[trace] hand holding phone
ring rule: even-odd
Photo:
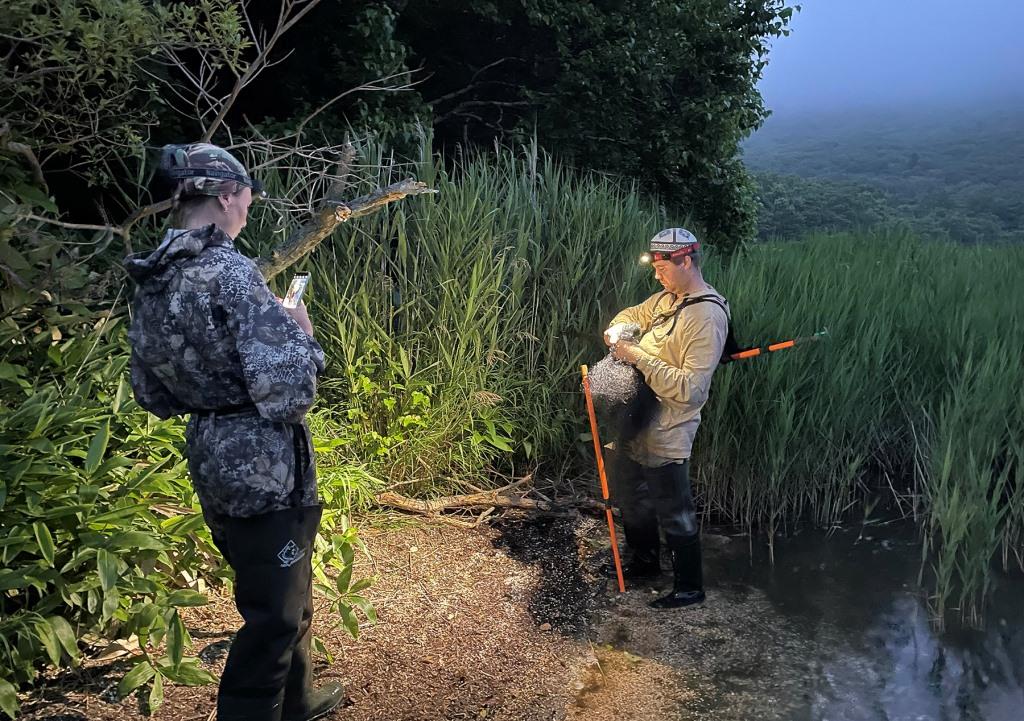
[[[309,272],[299,272],[293,277],[288,290],[281,304],[287,309],[296,309],[301,301],[302,296],[308,285],[310,278]]]

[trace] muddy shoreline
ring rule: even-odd
[[[335,658],[318,664],[318,679],[343,682],[347,692],[345,707],[331,718],[345,721],[475,719],[602,721],[616,719],[692,721],[742,719],[893,721],[933,718],[996,721],[1016,721],[1024,704],[1024,635],[1019,578],[1005,581],[989,629],[936,635],[923,608],[923,594],[913,583],[916,550],[912,536],[883,530],[877,537],[858,532],[800,535],[776,545],[776,566],[744,536],[717,528],[705,534],[708,602],[701,608],[654,612],[646,603],[669,584],[669,576],[619,595],[604,570],[608,556],[607,533],[598,519],[508,515],[478,529],[406,523],[396,528],[363,531],[371,556],[357,571],[380,577],[370,594],[380,618],[355,641],[331,625],[325,603],[319,603],[314,627]],[[24,698],[22,718],[33,721],[128,721],[145,718],[138,696],[116,701],[113,693],[126,661],[115,660],[52,676]],[[217,594],[206,607],[190,609],[186,622],[195,640],[193,651],[214,674],[220,672],[237,618],[229,598]],[[151,718],[206,721],[214,708],[215,687],[167,687],[164,706]]]

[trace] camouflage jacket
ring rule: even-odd
[[[193,482],[207,515],[247,516],[299,504],[308,505],[317,502],[311,447],[303,418],[314,401],[317,375],[324,370],[324,354],[318,343],[307,335],[275,299],[253,261],[236,252],[232,240],[214,225],[196,230],[170,230],[153,253],[130,256],[124,265],[137,284],[129,332],[132,388],[139,404],[162,419],[192,412],[187,433],[187,451]]]

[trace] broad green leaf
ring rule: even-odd
[[[352,572],[352,565],[348,565],[344,566],[338,575],[336,581],[336,588],[341,593],[345,593],[349,588]]]
[[[53,630],[63,649],[72,660],[77,660],[80,654],[74,630],[65,618],[58,616],[54,616],[47,619],[49,624]]]
[[[34,626],[37,637],[42,644],[51,663],[55,666],[59,665],[61,657],[61,644],[54,630],[46,620],[38,621]]]
[[[90,524],[106,524],[126,517],[135,515],[138,512],[148,508],[148,504],[144,503],[134,503],[129,505],[123,506],[97,515],[87,519]]]
[[[39,547],[40,553],[49,565],[53,566],[55,557],[55,547],[52,535],[48,527],[43,522],[34,522],[33,527],[34,534]]]
[[[163,678],[160,673],[156,673],[153,679],[153,683],[148,698],[148,709],[151,714],[158,709],[162,704],[164,699],[163,684]]]
[[[175,612],[168,626],[167,639],[167,651],[173,667],[177,667],[181,662],[185,645],[188,638],[188,634],[179,613]]]
[[[324,656],[329,664],[333,664],[334,660],[333,654],[331,654],[328,648],[320,637],[315,636],[312,640],[312,646],[314,651]]]
[[[205,606],[208,602],[207,597],[203,594],[190,589],[175,590],[169,594],[166,601],[167,605],[176,607],[193,606]]]
[[[90,443],[88,454],[85,465],[85,471],[88,476],[92,476],[101,463],[106,451],[110,436],[109,424],[109,420],[105,420],[100,427]]]
[[[105,593],[103,597],[102,610],[101,617],[104,622],[112,618],[119,607],[120,603],[120,595],[116,589],[112,589]]]
[[[27,373],[27,369],[23,366],[0,362],[0,379],[11,380],[16,380]]]
[[[122,406],[127,398],[130,398],[131,390],[123,375],[119,380],[117,390],[115,394],[112,406],[112,411],[116,416],[120,411]]]
[[[0,709],[12,719],[16,718],[19,706],[17,698],[16,688],[10,683],[4,679],[0,679]]]
[[[357,618],[351,607],[341,603],[339,607],[339,611],[344,626],[353,639],[358,639],[359,627]]]
[[[118,685],[118,695],[123,698],[147,682],[155,675],[155,671],[148,661],[142,660],[124,676]]]
[[[354,583],[349,586],[348,590],[353,593],[357,593],[368,588],[373,585],[374,579],[371,577],[364,577],[366,578],[359,579]]]
[[[97,552],[97,566],[102,590],[106,593],[115,588],[119,575],[117,558],[109,551],[105,549],[99,549]]]
[[[354,606],[361,610],[370,622],[376,622],[376,612],[371,602],[364,597],[357,595],[351,595],[348,600]]]
[[[200,667],[198,660],[194,658],[184,658],[176,669],[165,658],[159,664],[160,671],[168,678],[176,683],[188,686],[199,686],[217,682],[217,678],[208,671]]]
[[[495,434],[487,439],[490,444],[499,449],[508,452],[512,452],[513,450],[512,446],[508,443],[506,439]]]
[[[130,531],[116,534],[109,541],[109,548],[116,550],[132,549],[151,550],[163,550],[168,547],[157,537],[150,533],[145,533],[138,531]]]

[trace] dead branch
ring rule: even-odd
[[[8,122],[4,121],[0,128],[0,148],[16,154],[22,157],[25,161],[31,167],[34,181],[46,192],[48,192],[48,187],[45,180],[41,166],[34,152],[29,146],[19,142],[13,141],[7,139],[10,133],[10,126]]]
[[[522,496],[501,495],[502,488],[491,491],[441,497],[430,500],[413,499],[391,491],[384,491],[375,497],[379,505],[429,517],[453,525],[465,528],[476,528],[498,509],[509,509],[524,510],[547,516],[579,515],[579,510],[604,511],[604,504],[592,498],[574,499],[558,502],[532,499]],[[442,513],[445,511],[475,509],[485,509],[472,521],[461,520]]]
[[[502,495],[496,491],[439,497],[431,500],[414,499],[391,491],[384,491],[376,496],[377,504],[419,514],[434,515],[446,510],[470,508],[512,508],[547,511],[552,510],[553,506],[545,502],[530,498]]]
[[[398,86],[392,86],[384,84],[394,79],[409,74],[404,71],[386,76],[344,91],[328,100],[300,121],[292,135],[299,139],[308,123],[335,103],[348,95],[358,92],[369,92],[373,91],[386,92],[397,92],[412,89],[418,83],[410,81]]]
[[[15,271],[5,264],[0,263],[0,274],[8,278],[10,283],[19,287],[24,290],[27,290],[29,286]]]
[[[268,65],[270,54],[279,39],[309,12],[319,4],[320,0],[286,0],[282,4],[276,28],[259,50],[256,57],[237,78],[234,86],[229,94],[223,100],[216,116],[203,135],[204,142],[210,142],[243,89]],[[253,29],[249,22],[249,30]]]
[[[366,215],[392,202],[403,199],[407,196],[438,192],[421,182],[410,179],[391,185],[349,202],[326,202],[312,221],[306,224],[295,234],[272,252],[270,256],[259,261],[258,266],[265,278],[269,280],[299,260],[314,249],[343,222],[355,217]]]

